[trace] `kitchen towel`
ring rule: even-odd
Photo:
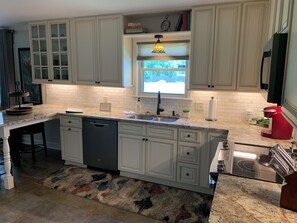
[[[215,97],[211,97],[210,101],[209,99],[208,108],[208,114],[206,120],[211,121],[216,121],[217,119],[217,100],[215,99],[213,98]]]

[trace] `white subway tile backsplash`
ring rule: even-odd
[[[243,121],[246,117],[246,111],[252,111],[253,114],[257,115],[261,115],[261,109],[272,104],[267,103],[260,93],[227,92],[201,91],[190,91],[188,97],[192,99],[192,101],[188,100],[170,99],[162,99],[161,107],[165,109],[165,113],[169,114],[174,110],[178,113],[180,113],[184,107],[190,108],[191,112],[191,117],[204,118],[207,116],[208,106],[208,101],[213,95],[217,100],[217,117],[221,120]],[[45,98],[47,104],[63,104],[70,107],[95,107],[99,107],[100,102],[103,102],[105,96],[108,98],[108,102],[112,103],[112,110],[116,111],[133,110],[134,112],[137,98],[135,96],[134,88],[117,88],[92,86],[74,85],[61,85],[47,84],[49,85],[44,85],[46,94]],[[149,111],[154,113],[156,109],[157,98],[141,98],[141,112]],[[202,103],[202,111],[195,111],[195,101]]]

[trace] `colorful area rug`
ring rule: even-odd
[[[166,222],[182,223],[191,222],[208,222],[208,218],[212,200],[212,196],[197,193],[161,185],[110,174],[93,170],[70,166],[65,167],[51,174],[50,176],[38,181],[41,184],[57,190],[70,193],[82,197],[86,198],[143,215],[148,217]]]

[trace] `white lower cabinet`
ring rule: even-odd
[[[128,122],[119,122],[119,141],[118,164],[121,175],[171,186],[185,189],[209,194],[213,194],[213,189],[209,184],[209,170],[212,159],[217,147],[217,143],[227,138],[227,131],[208,131],[202,128],[200,129],[177,128],[150,124],[143,124]]]
[[[146,153],[146,175],[150,176],[164,179],[168,180],[175,181],[176,175],[176,162],[177,146],[177,142],[172,140],[168,140],[152,138],[149,138],[147,142]]]
[[[126,122],[119,122],[119,134],[118,139],[119,143],[118,150],[118,162],[119,170],[131,173],[139,174],[171,181],[175,181],[176,175],[177,135],[177,129],[175,128],[166,127],[153,125],[137,124]]]
[[[201,148],[200,153],[201,158],[200,161],[200,166],[201,166],[199,174],[200,176],[200,180],[199,185],[204,188],[210,188],[209,179],[209,170],[212,160],[214,156],[219,142],[227,139],[227,133],[225,132],[217,132],[209,131],[207,135],[207,143]]]
[[[197,165],[190,164],[178,162],[177,167],[177,181],[183,183],[189,184],[198,185],[199,179],[199,166]]]
[[[62,159],[73,164],[83,164],[83,154],[82,133],[82,123],[81,118],[64,116],[60,119],[61,126],[60,129],[61,141]]]
[[[119,134],[118,137],[118,166],[120,170],[127,171],[133,173],[141,174],[145,174],[145,143],[146,145],[144,138],[141,136],[137,136],[125,134]]]
[[[179,182],[188,185],[192,185],[199,186],[199,182],[200,158],[201,158],[200,154],[201,146],[204,142],[205,134],[205,130],[195,130],[179,128],[178,154],[177,175],[177,182]]]

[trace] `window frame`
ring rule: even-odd
[[[143,92],[142,86],[143,76],[141,72],[142,72],[142,64],[141,66],[142,61],[138,61],[137,59],[138,51],[138,47],[137,42],[152,41],[154,37],[147,39],[151,36],[144,36],[146,37],[142,37],[134,38],[132,39],[133,51],[133,81],[135,88],[135,96],[138,97],[157,97],[157,93],[147,93]],[[185,94],[171,94],[163,93],[161,92],[163,98],[174,99],[178,98],[183,99],[189,99],[189,86],[190,64],[190,58],[186,61],[186,65],[185,90]],[[175,40],[189,40],[190,42],[190,35],[185,33],[184,35],[178,36],[171,36],[167,39],[174,41]],[[189,52],[191,49],[189,46]],[[175,68],[178,69],[180,68]],[[190,52],[189,53],[190,56]]]
[[[187,93],[188,85],[189,66],[189,62],[190,61],[186,60],[186,67],[184,68],[145,68],[143,67],[144,63],[144,61],[137,61],[137,62],[139,65],[138,73],[137,74],[139,79],[138,80],[138,95],[143,96],[150,96],[155,95],[158,93],[148,92],[144,92],[143,71],[147,70],[154,71],[185,71],[185,88],[184,86],[185,93],[183,94],[165,93],[164,94],[161,90],[162,95],[169,98],[172,97],[184,98],[188,96],[188,91]]]

